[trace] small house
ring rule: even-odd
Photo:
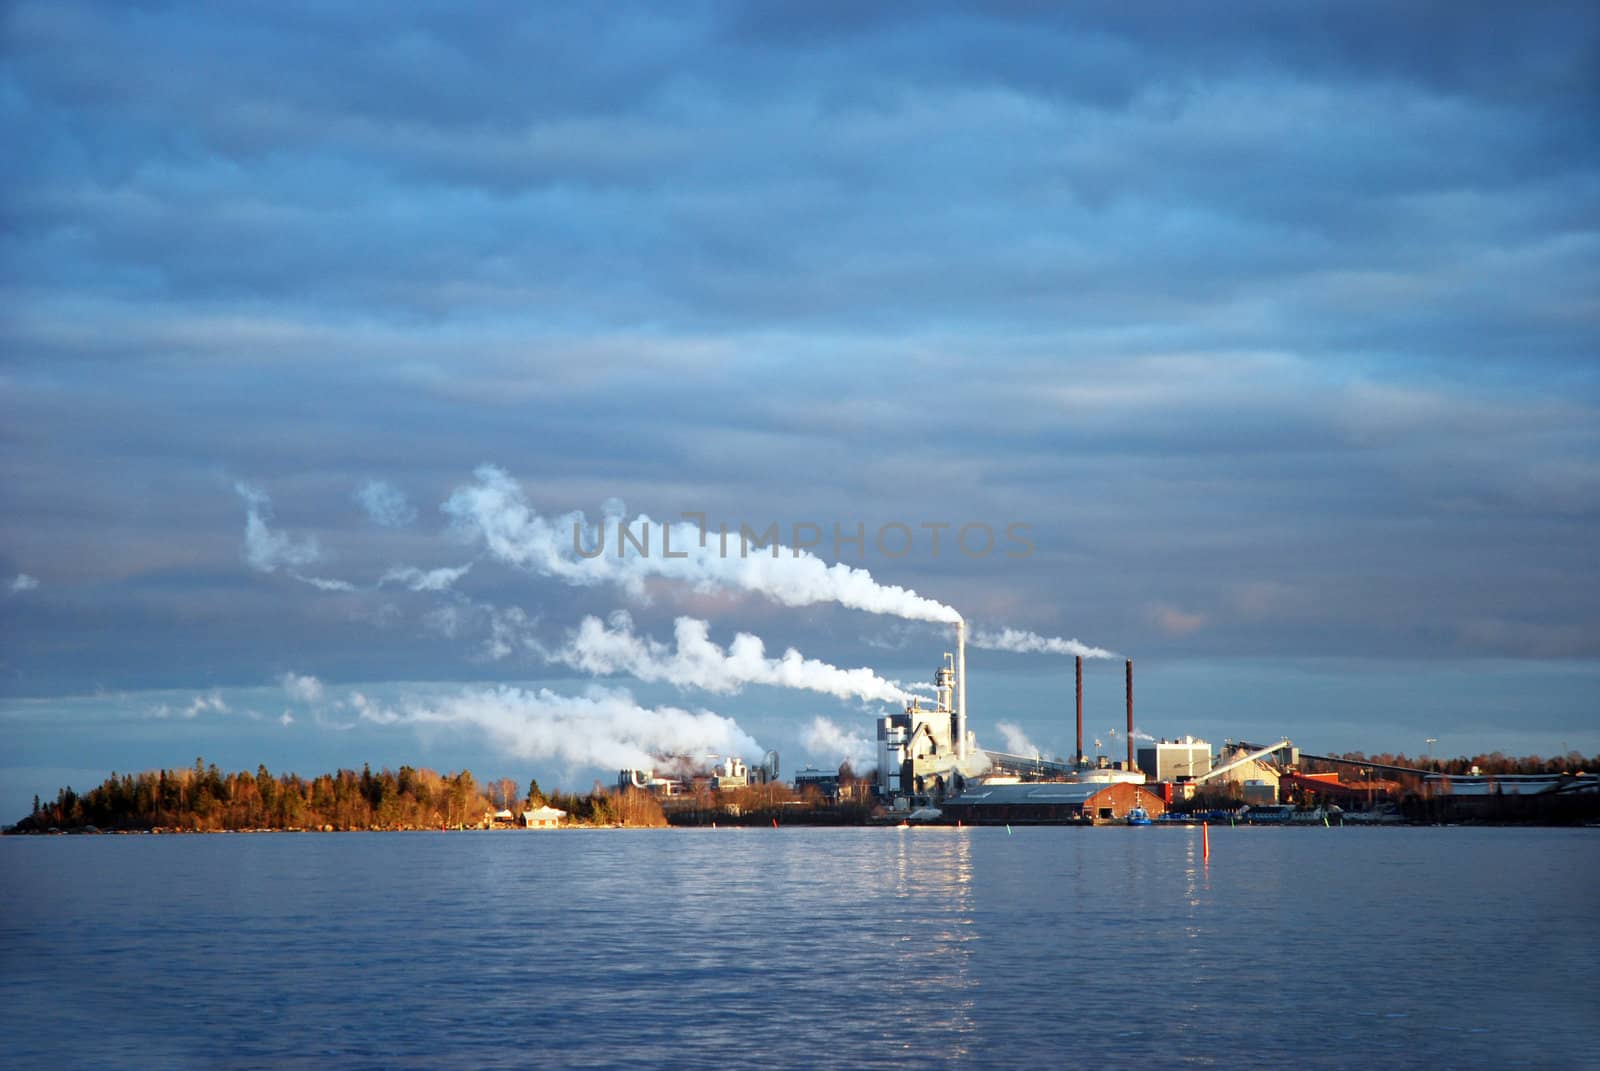
[[[556,828],[567,815],[566,811],[544,805],[522,813],[522,823],[525,828]]]

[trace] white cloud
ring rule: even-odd
[[[304,703],[316,703],[321,701],[324,695],[324,687],[317,677],[309,675],[300,675],[291,671],[285,673],[279,678],[279,682],[285,693],[293,700]]]
[[[549,653],[547,657],[592,674],[625,673],[643,681],[662,681],[723,694],[735,692],[749,684],[808,690],[838,697],[893,702],[908,702],[911,694],[865,667],[843,668],[805,657],[791,647],[780,657],[768,658],[761,638],[740,631],[725,650],[709,639],[709,622],[685,616],[675,619],[675,648],[635,634],[631,617],[624,610],[611,615],[609,626],[593,615],[585,618],[561,649]]]
[[[352,592],[359,590],[354,584],[343,580],[337,579],[307,576],[297,573],[290,573],[294,579],[325,591]]]
[[[1088,645],[1077,640],[1043,636],[1034,632],[1007,627],[999,630],[973,628],[968,640],[969,645],[980,648],[1026,653],[1048,653],[1081,656],[1087,658],[1113,658],[1115,653],[1105,649]]]
[[[401,490],[383,480],[369,480],[355,491],[355,499],[363,508],[373,522],[381,526],[393,528],[404,527],[414,522],[418,512]]]
[[[859,733],[847,731],[828,718],[817,715],[802,734],[801,742],[810,754],[824,762],[834,764],[848,761],[857,773],[862,773],[876,765],[876,749],[874,741]]]
[[[247,508],[245,543],[246,559],[253,569],[267,573],[275,572],[280,566],[299,566],[317,561],[321,554],[313,537],[297,542],[286,534],[272,530],[267,523],[271,516],[271,501],[264,491],[244,483],[235,483],[235,490],[245,501]]]
[[[396,582],[415,592],[442,592],[449,589],[472,568],[472,562],[459,567],[443,567],[425,571],[415,567],[395,567],[385,573],[379,582],[379,586]]]
[[[185,706],[177,706],[164,702],[149,709],[149,716],[160,719],[179,718],[186,720],[191,720],[204,713],[229,713],[231,708],[216,690],[206,694],[197,695]]]
[[[738,755],[754,762],[764,750],[731,719],[706,710],[691,711],[672,707],[641,708],[627,691],[598,689],[580,697],[503,686],[492,688],[470,688],[450,697],[404,701],[390,707],[353,692],[346,702],[360,720],[381,725],[476,727],[508,754],[525,759],[550,759],[610,770],[654,767],[661,759],[674,756]]]
[[[26,573],[18,573],[9,583],[9,589],[11,593],[19,593],[37,589],[40,583],[38,579]]]
[[[616,584],[638,598],[644,595],[646,579],[657,577],[683,582],[701,591],[724,590],[756,592],[786,607],[829,603],[907,619],[955,623],[961,616],[952,608],[906,588],[878,583],[867,570],[836,563],[831,566],[805,549],[749,546],[747,556],[739,552],[737,534],[724,554],[718,538],[708,535],[702,545],[700,529],[693,523],[660,524],[643,515],[627,521],[621,503],[609,503],[597,529],[579,512],[552,518],[543,517],[529,506],[519,484],[501,469],[485,465],[476,470],[474,484],[457,488],[442,507],[466,537],[481,541],[492,555],[507,564],[574,585]],[[618,547],[623,524],[637,538],[651,545],[651,553],[585,555],[591,548]]]
[[[995,725],[1003,740],[1003,750],[1010,754],[1033,758],[1039,758],[1043,753],[1028,737],[1020,725],[1009,721],[1000,721]]]

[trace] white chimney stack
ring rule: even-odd
[[[966,691],[965,658],[965,627],[964,620],[957,620],[957,675],[956,728],[957,732],[956,753],[958,760],[965,760],[967,756],[967,729],[965,695]]]

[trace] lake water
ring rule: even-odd
[[[1298,1066],[1596,1067],[1600,1001],[1600,831],[1497,829],[1213,829],[1210,865],[1201,862],[1199,830],[1190,828],[792,829],[4,838],[0,846],[0,1062],[15,1067],[834,1067]]]

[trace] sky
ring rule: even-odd
[[[369,5],[18,2],[0,20],[0,792],[0,817],[109,773],[193,763],[300,771],[408,763],[585,788],[653,736],[827,766],[860,749],[895,701],[805,687],[821,663],[901,684],[928,680],[951,643],[950,625],[894,610],[896,596],[794,601],[796,577],[839,561],[855,594],[905,589],[992,632],[1013,628],[1114,653],[1086,662],[1088,728],[1098,739],[1121,722],[1122,657],[1136,660],[1140,731],[1220,740],[1288,736],[1309,751],[1600,753],[1600,137],[1600,12],[1588,4],[1155,5],[422,4],[376,16]],[[969,713],[982,743],[999,746],[1002,722],[1054,755],[1072,748],[1071,657],[1057,650],[969,650]],[[687,522],[820,542],[754,582],[733,559],[587,559],[570,552],[572,516]],[[694,652],[679,644],[678,618],[704,623]]]

